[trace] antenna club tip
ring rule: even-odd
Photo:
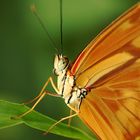
[[[35,4],[32,4],[30,7],[31,10],[34,14],[36,12],[36,8]]]

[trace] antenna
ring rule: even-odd
[[[44,30],[52,44],[54,48],[57,52],[58,54],[59,52],[58,48],[57,48],[55,43],[53,39],[50,35],[47,29],[41,19],[38,13],[37,12],[36,7],[33,3],[31,6],[31,10],[38,20],[40,24]]]
[[[61,49],[61,53],[63,53],[63,14],[62,16],[63,10],[62,12],[63,8],[63,3],[62,2],[64,1],[60,0],[60,37]]]

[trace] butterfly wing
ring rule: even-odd
[[[140,137],[140,59],[136,61],[131,65],[115,75],[112,79],[108,81],[102,86],[94,89],[94,88],[89,92],[85,99],[83,99],[81,104],[79,116],[91,129],[92,131],[96,133],[99,138],[103,140],[135,140],[139,135]]]
[[[107,28],[94,40],[85,48],[76,60],[71,69],[71,73],[75,75],[76,81],[77,86],[86,88],[91,90],[89,91],[85,99],[83,99],[80,107],[80,111],[79,116],[97,135],[100,139],[105,140],[133,140],[140,135],[140,85],[140,21],[140,4],[139,3],[122,16],[113,23]]]
[[[114,69],[121,64],[124,64],[134,56],[139,58],[140,52],[140,41],[140,3],[135,6],[114,22],[108,27],[95,39],[84,49],[74,63],[71,69],[71,73],[76,76],[76,81],[79,86],[83,87],[87,85],[89,79],[92,79],[92,80],[92,84],[94,82],[107,73],[108,73],[109,69],[107,68],[112,67],[110,68]],[[94,79],[93,79],[92,78],[94,73]],[[111,65],[114,64],[114,67]]]

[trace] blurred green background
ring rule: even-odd
[[[50,34],[56,42],[58,48],[60,48],[60,29],[59,0],[22,0],[24,1],[16,0],[0,0],[0,99],[3,99],[19,103],[29,100],[36,96],[47,79],[52,73],[54,56],[56,53],[44,31],[30,9],[31,4],[36,4],[37,9],[44,23]],[[64,54],[69,57],[72,62],[79,53],[89,42],[93,38],[105,27],[130,7],[139,1],[137,0],[63,0],[63,30],[64,38],[63,36],[64,46]],[[24,125],[18,126],[0,130],[0,140],[22,140],[26,139],[29,140],[42,140],[51,139],[56,140],[60,139],[63,140],[68,139],[50,134],[47,136],[43,136],[41,131],[36,130],[32,129]],[[63,100],[51,97],[47,97],[37,106],[36,110],[53,118],[58,120],[63,117],[68,115],[69,111],[65,104],[64,104]],[[83,125],[79,119],[74,119],[72,124],[81,127],[81,129],[87,130],[87,128],[83,128]],[[52,89],[49,85],[48,89],[51,90]]]

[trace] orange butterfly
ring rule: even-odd
[[[59,121],[73,117],[77,115],[82,119],[85,124],[97,135],[99,139],[104,140],[137,140],[140,136],[140,4],[138,4],[128,11],[114,22],[108,27],[95,39],[84,49],[72,65],[70,65],[68,58],[62,55],[56,55],[54,62],[54,72],[57,76],[57,85],[56,87],[51,77],[49,78],[41,92],[35,99],[39,98],[32,109],[19,116],[20,117],[24,116],[31,111],[46,94],[49,94],[55,96],[60,96],[64,98],[65,102],[70,108],[76,112],[76,114],[71,115]],[[55,90],[59,95],[52,94],[47,91],[43,91],[50,81]]]

